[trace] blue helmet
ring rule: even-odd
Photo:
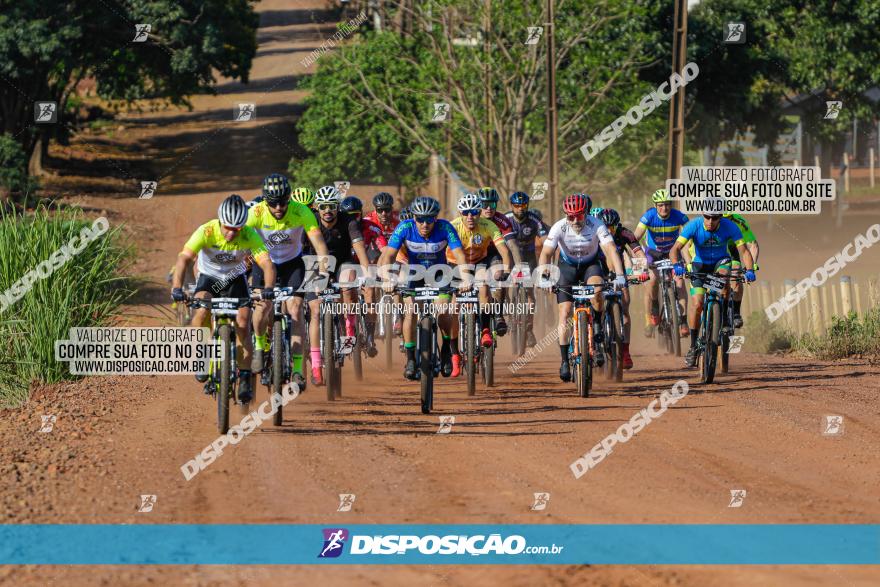
[[[355,196],[348,196],[344,199],[343,199],[340,205],[340,209],[344,212],[348,213],[357,212],[362,212],[363,207],[363,203],[360,199]]]
[[[529,198],[528,194],[522,191],[518,191],[513,193],[510,197],[510,203],[513,205],[524,205],[529,203]]]

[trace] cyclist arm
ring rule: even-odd
[[[748,270],[754,270],[754,261],[747,244],[741,242],[737,244],[737,249],[740,255],[740,258],[744,267]]]
[[[275,265],[271,260],[267,252],[264,250],[258,253],[254,258],[254,262],[260,267],[264,274],[264,284],[275,284],[276,280],[276,272]]]
[[[316,228],[313,230],[309,230],[306,234],[314,249],[317,255],[322,258],[322,260],[329,256],[329,251],[320,229]]]
[[[510,272],[513,270],[513,258],[512,254],[513,248],[508,246],[504,241],[499,241],[495,243],[495,244],[499,254],[505,267],[505,271]]]
[[[179,253],[173,269],[172,282],[172,288],[182,288],[184,276],[186,273],[187,267],[194,262],[197,254],[188,248],[184,247],[184,249]]]
[[[640,221],[636,228],[633,232],[635,240],[639,243],[645,235],[647,230],[647,226]]]
[[[758,263],[758,259],[760,251],[760,248],[757,240],[745,244],[750,254],[755,267],[757,267]]]
[[[609,261],[609,265],[613,266],[614,272],[619,276],[625,275],[625,268],[622,260],[616,246],[612,240],[608,242],[601,243],[600,246],[604,254],[607,261]]]
[[[681,262],[681,253],[685,246],[689,241],[691,239],[687,239],[681,240],[685,237],[680,236],[673,245],[669,253],[669,257],[670,261],[674,264]]]

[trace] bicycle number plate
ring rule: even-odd
[[[471,296],[467,295],[463,296],[459,295],[460,296],[456,296],[456,302],[463,304],[474,303],[479,303],[479,298],[476,296]]]
[[[215,298],[211,300],[211,310],[213,314],[224,316],[236,316],[239,308],[239,300],[236,298]]]
[[[318,296],[325,300],[336,299],[340,299],[340,294],[336,290],[332,288],[328,288],[323,290]]]
[[[580,301],[593,299],[595,296],[595,288],[591,286],[574,286],[572,289],[572,297],[576,300]]]
[[[668,259],[662,259],[654,262],[654,267],[659,270],[663,271],[668,270],[673,270],[673,263]]]
[[[439,296],[439,289],[425,288],[417,288],[415,291],[415,295],[414,299],[417,301],[432,301]]]
[[[713,275],[706,275],[704,282],[704,287],[708,289],[717,293],[721,293],[723,290],[726,284],[724,279],[717,277]]]
[[[341,355],[348,355],[352,353],[355,348],[356,338],[355,336],[340,336],[340,349],[339,351]]]

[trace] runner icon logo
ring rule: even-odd
[[[139,199],[149,199],[153,197],[157,188],[157,181],[141,181],[141,191]]]
[[[35,112],[35,123],[55,123],[57,120],[57,106],[56,102],[36,102],[34,110]]]
[[[550,497],[550,493],[534,493],[534,504],[529,508],[533,511],[540,511],[545,510],[548,504]]]
[[[436,434],[449,434],[455,421],[455,416],[439,416],[440,426]]]
[[[525,44],[529,45],[533,45],[538,43],[542,35],[543,31],[543,27],[528,27],[528,36]]]
[[[837,415],[825,415],[824,419],[822,435],[827,436],[837,436],[843,434],[844,424],[844,420],[843,416]]]
[[[339,494],[340,503],[337,510],[339,512],[346,512],[351,511],[354,502],[356,498],[356,494]]]
[[[733,354],[740,352],[744,343],[745,336],[738,335],[736,336],[730,336],[730,343],[728,353]]]
[[[151,31],[151,24],[135,24],[136,33],[134,39],[133,37],[132,42],[144,42],[148,40],[148,36]]]
[[[837,119],[839,115],[842,108],[842,101],[826,101],[826,112],[823,119]]]
[[[255,104],[239,103],[237,109],[235,112],[235,121],[249,121],[255,119]]]
[[[729,491],[731,496],[730,502],[728,506],[730,508],[738,508],[743,506],[744,500],[746,496],[746,490],[738,489],[734,489]]]
[[[729,44],[741,44],[745,42],[746,25],[742,22],[728,22],[726,25],[726,32],[724,40],[724,43]]]
[[[40,431],[42,433],[47,433],[52,432],[54,425],[56,421],[56,415],[52,414],[47,415],[42,415],[41,418],[42,421]]]
[[[138,509],[138,513],[147,513],[152,511],[157,499],[157,495],[141,495],[141,503]]]
[[[432,117],[432,122],[442,122],[447,120],[448,118],[450,107],[448,103],[433,103],[434,111]]]
[[[318,558],[337,558],[342,554],[344,545],[349,536],[349,530],[342,528],[322,529],[324,538],[322,551],[319,553]]]

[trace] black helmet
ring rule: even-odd
[[[348,196],[341,202],[340,207],[341,211],[349,213],[356,212],[361,212],[363,208],[363,202],[358,198],[354,196]]]
[[[272,173],[263,180],[262,193],[265,199],[268,204],[275,204],[282,203],[290,199],[291,189],[289,182],[285,176],[277,173]]]
[[[491,187],[484,187],[479,189],[478,194],[484,207],[488,204],[493,204],[497,205],[499,199],[499,195],[496,189]]]
[[[606,226],[614,226],[620,224],[620,218],[619,214],[616,210],[609,208],[604,208],[599,217]]]
[[[379,192],[373,196],[372,201],[373,207],[376,209],[388,209],[393,208],[394,200],[391,194],[387,192]]]

